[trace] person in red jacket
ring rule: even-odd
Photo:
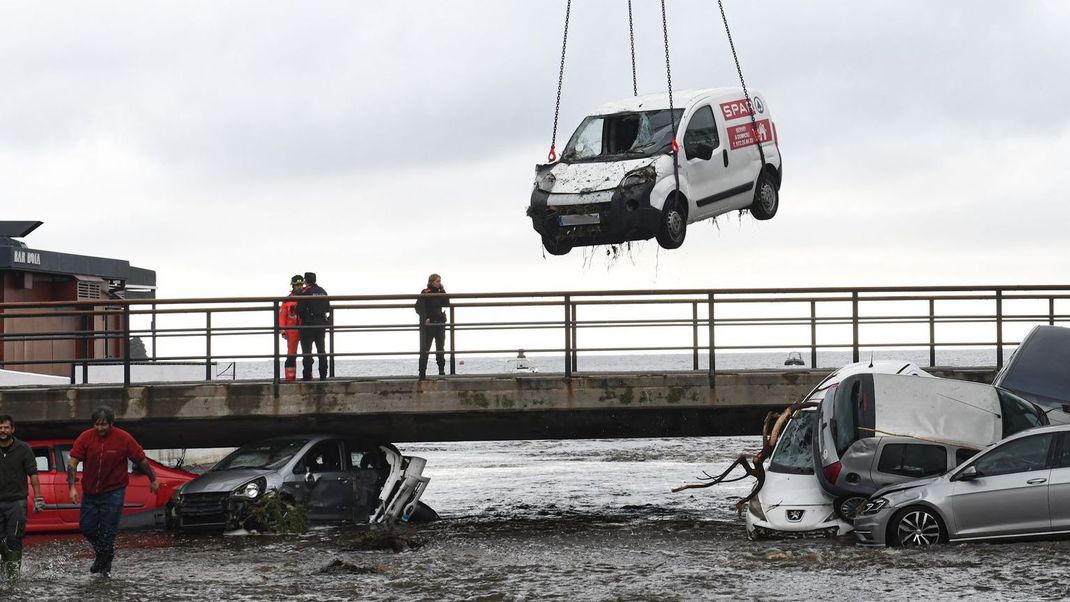
[[[301,326],[301,320],[297,312],[298,300],[289,300],[280,305],[279,322],[281,335],[287,342],[287,352],[284,364],[286,381],[296,381],[296,371],[297,351],[301,336],[300,329],[292,327]],[[305,285],[303,275],[294,275],[291,279],[291,298],[300,295]]]
[[[112,566],[115,538],[124,505],[125,491],[129,481],[127,460],[137,464],[150,481],[150,491],[155,494],[160,489],[155,473],[142,448],[127,431],[113,426],[115,418],[114,410],[102,405],[91,414],[93,427],[82,432],[76,439],[71,450],[67,467],[67,477],[70,499],[73,504],[79,504],[76,486],[78,465],[84,462],[85,466],[82,475],[83,498],[80,507],[80,530],[93,547],[96,555],[89,572],[108,576]]]

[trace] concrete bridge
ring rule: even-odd
[[[93,385],[0,389],[0,412],[15,416],[20,439],[71,438],[89,426],[90,414],[100,404],[115,408],[119,425],[133,433],[148,448],[189,448],[234,446],[263,437],[310,432],[334,432],[361,435],[394,442],[433,441],[759,435],[764,414],[799,400],[830,371],[806,369],[726,372],[687,371],[652,374],[544,375],[449,377],[420,381],[409,378],[383,378],[286,383],[279,386],[277,396],[273,382],[236,381],[175,384]],[[994,368],[936,368],[929,371],[939,376],[991,383]]]

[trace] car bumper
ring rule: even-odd
[[[232,499],[229,493],[200,493],[184,495],[175,505],[177,528],[181,530],[226,530],[236,527],[237,517],[242,515],[244,508],[245,502]]]
[[[619,243],[653,238],[657,233],[661,218],[661,211],[650,206],[651,185],[624,189],[618,188],[612,192],[607,202],[594,194],[590,195],[594,202],[583,204],[554,204],[556,195],[535,189],[532,193],[528,214],[531,218],[533,227],[542,237],[567,242],[575,246]]]
[[[755,515],[748,509],[746,513],[746,521],[748,536],[759,538],[787,539],[792,538],[823,538],[840,536],[849,533],[852,528],[850,524],[834,517],[831,506],[806,507],[790,508],[790,510],[803,510],[803,517],[820,517],[819,519],[801,520],[795,522],[787,520],[785,507],[767,511],[767,517],[763,519]]]
[[[888,526],[892,517],[897,509],[891,508],[869,515],[859,515],[854,522],[854,532],[859,542],[864,545],[875,546],[888,546],[887,537]]]

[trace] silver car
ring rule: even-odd
[[[882,489],[869,499],[855,521],[855,533],[862,543],[872,545],[929,545],[949,541],[1028,538],[1049,538],[1070,534],[1070,424],[1035,428],[1016,434],[983,451],[943,476],[900,484]]]
[[[422,518],[434,518],[434,511],[418,502],[430,478],[422,476],[425,459],[403,455],[392,445],[357,441],[334,435],[304,435],[273,438],[244,445],[228,455],[207,472],[185,484],[173,497],[178,529],[227,530],[242,527],[251,510],[268,496],[279,496],[307,508],[309,520],[320,522],[382,522],[407,521],[417,513]]]

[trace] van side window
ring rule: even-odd
[[[691,117],[684,135],[684,149],[687,158],[708,160],[712,158],[713,152],[720,144],[716,122],[712,109],[708,106],[704,106],[696,111]]]
[[[922,444],[886,444],[882,453],[878,465],[878,471],[886,473],[918,478],[945,473],[948,469],[946,449],[942,446]]]
[[[339,445],[338,441],[328,440],[315,445],[305,456],[302,461],[304,466],[312,473],[331,472],[337,472],[342,470],[342,458],[339,449]]]

